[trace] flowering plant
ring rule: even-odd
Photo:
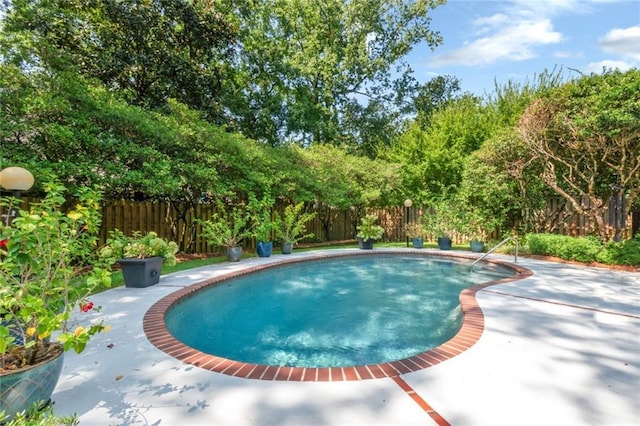
[[[77,193],[77,203],[72,209],[63,209],[65,188],[61,184],[50,183],[45,185],[46,197],[38,203],[32,203],[28,211],[20,209],[10,226],[4,227],[0,234],[0,240],[6,240],[5,248],[0,248],[2,259],[0,266],[0,372],[22,368],[52,358],[63,350],[73,349],[78,353],[83,352],[92,335],[109,328],[101,323],[89,322],[82,324],[82,314],[95,308],[88,298],[96,288],[108,287],[111,283],[110,265],[98,256],[96,248],[101,216],[100,210],[101,194],[94,189],[84,188]],[[1,197],[0,205],[9,209],[17,201],[11,197]],[[51,344],[54,339],[59,344]]]
[[[100,251],[101,255],[104,259],[110,259],[111,263],[123,258],[146,258],[160,256],[164,258],[164,263],[170,266],[175,265],[177,261],[175,254],[178,252],[178,244],[160,237],[153,231],[149,232],[145,235],[138,231],[134,231],[131,237],[128,237],[121,231],[117,229],[111,232],[106,244]]]
[[[358,232],[356,237],[365,240],[371,239],[376,240],[381,239],[384,233],[384,228],[381,226],[376,224],[378,217],[372,213],[361,218],[360,224],[357,228]]]

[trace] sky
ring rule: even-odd
[[[432,11],[431,30],[439,31],[445,41],[432,51],[424,45],[417,45],[407,59],[419,81],[425,82],[439,75],[453,75],[461,81],[461,90],[481,96],[495,92],[495,82],[502,86],[510,81],[522,84],[535,82],[536,76],[545,71],[561,71],[566,78],[578,77],[582,74],[601,73],[604,68],[625,71],[631,68],[640,68],[640,0],[450,0]]]

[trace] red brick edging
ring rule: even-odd
[[[514,281],[533,275],[530,270],[510,263],[487,259],[487,262],[501,265],[516,271],[517,275],[472,286],[462,291],[459,298],[463,314],[463,322],[460,330],[452,339],[437,347],[411,357],[391,362],[359,366],[310,368],[260,365],[236,361],[204,353],[188,346],[174,338],[167,330],[164,319],[169,308],[182,299],[190,296],[205,287],[216,285],[225,280],[261,270],[286,264],[337,257],[385,254],[417,254],[433,256],[467,258],[476,259],[462,254],[425,252],[417,250],[378,250],[335,253],[303,258],[283,259],[283,261],[235,272],[191,285],[164,297],[157,302],[146,312],[143,322],[143,329],[149,341],[159,349],[171,356],[186,363],[215,372],[248,379],[294,381],[339,381],[362,380],[393,377],[431,367],[456,356],[467,350],[479,340],[484,328],[484,316],[476,300],[476,292],[487,287]]]

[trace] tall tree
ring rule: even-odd
[[[572,205],[576,212],[592,219],[596,226],[596,230],[604,240],[613,236],[604,224],[603,213],[610,196],[622,189],[629,205],[635,204],[640,196],[640,70],[633,69],[624,73],[617,71],[587,76],[566,84],[535,101],[531,104],[518,124],[518,130],[531,155],[531,160],[536,161],[542,168],[542,178],[546,185]],[[583,204],[583,198],[589,199],[589,204]]]
[[[455,192],[460,184],[466,158],[483,144],[496,130],[496,121],[494,111],[482,105],[481,99],[467,94],[439,109],[431,115],[429,127],[423,129],[418,121],[414,121],[394,144],[386,154],[389,159],[404,164],[403,173],[404,186],[408,196],[418,203],[424,203],[434,199],[445,198]]]
[[[422,128],[426,128],[431,121],[431,117],[438,109],[443,108],[451,102],[461,97],[460,90],[460,80],[453,76],[444,75],[436,77],[427,82],[420,87],[414,100],[414,106],[417,113],[417,121]]]
[[[445,0],[265,0],[245,0],[230,2],[237,5],[240,49],[239,74],[228,92],[234,95],[235,102],[232,106],[238,125],[248,136],[277,145],[287,138],[303,144],[320,143],[356,143],[362,134],[345,132],[344,128],[355,129],[347,122],[371,116],[379,118],[380,108],[355,110],[355,101],[365,105],[370,100],[384,103],[387,110],[394,111],[416,87],[409,68],[402,59],[419,41],[434,49],[441,41],[439,34],[429,29],[429,10],[443,4]],[[345,114],[348,106],[352,113]]]
[[[538,232],[555,231],[550,226],[560,222],[546,216],[547,211],[545,208],[551,193],[542,183],[540,179],[541,169],[528,162],[527,147],[518,137],[515,126],[532,100],[549,90],[561,86],[563,78],[561,72],[550,72],[544,71],[531,82],[522,83],[510,81],[501,86],[496,85],[495,91],[484,99],[485,108],[494,113],[485,115],[494,117],[496,130],[483,143],[480,149],[474,152],[466,159],[459,193],[460,203],[471,208],[478,219],[485,224],[492,223],[491,227],[505,230],[517,228],[522,232],[534,231]]]
[[[206,116],[215,121],[222,122],[223,110],[221,103],[222,80],[226,78],[234,46],[236,27],[230,23],[224,10],[217,2],[205,0],[188,1],[183,0],[14,0],[5,20],[4,31],[13,48],[5,51],[5,55],[47,68],[75,67],[86,75],[99,78],[109,89],[117,90],[135,105],[154,108],[165,106],[168,98],[174,98],[191,107],[202,111]],[[29,44],[15,42],[21,38],[34,40]]]

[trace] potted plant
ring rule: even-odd
[[[142,288],[158,284],[163,264],[175,265],[178,246],[175,242],[159,237],[156,232],[149,232],[145,235],[135,230],[130,238],[117,229],[111,232],[106,244],[101,251],[102,257],[114,259],[121,267],[126,287]]]
[[[482,253],[484,250],[484,246],[485,234],[483,229],[481,228],[476,220],[471,219],[467,226],[468,226],[467,233],[469,238],[470,246],[470,250],[475,253]]]
[[[414,248],[422,248],[423,246],[425,232],[425,228],[422,223],[418,222],[413,222],[405,225],[405,233],[407,237],[412,239],[412,243]]]
[[[430,231],[437,239],[438,247],[441,250],[450,250],[452,247],[452,236],[456,233],[459,228],[460,222],[459,216],[461,213],[460,208],[450,201],[438,201],[429,210],[424,219],[427,224]]]
[[[272,253],[273,243],[271,239],[271,235],[273,227],[273,223],[271,219],[271,212],[265,210],[253,216],[252,234],[256,241],[256,251],[259,257],[270,257]]]
[[[202,236],[207,240],[208,244],[219,247],[226,247],[227,261],[234,262],[240,261],[242,254],[242,248],[241,243],[243,239],[251,235],[250,229],[248,227],[250,218],[248,212],[241,206],[235,206],[231,208],[225,208],[219,204],[219,212],[214,213],[210,220],[200,220],[196,221],[202,226]]]
[[[256,251],[259,257],[271,257],[273,246],[272,237],[272,233],[274,226],[274,222],[271,217],[272,213],[271,211],[275,201],[266,194],[261,200],[257,200],[252,194],[248,207],[251,217],[251,234],[255,237],[256,243]]]
[[[361,218],[360,225],[356,227],[358,231],[356,236],[359,244],[359,248],[364,249],[372,249],[375,240],[381,239],[384,233],[384,228],[376,223],[378,219],[376,215],[370,214]]]
[[[294,205],[287,205],[282,214],[276,213],[274,220],[274,225],[276,236],[282,240],[282,254],[291,254],[294,244],[303,239],[313,237],[314,233],[306,233],[306,224],[316,216],[316,213],[303,213],[304,203],[301,202]]]
[[[83,188],[78,191],[74,208],[65,209],[65,187],[56,183],[48,183],[44,185],[46,195],[40,202],[32,203],[28,211],[20,209],[11,224],[0,231],[0,240],[7,240],[1,252],[0,273],[0,406],[4,416],[0,422],[9,421],[19,413],[32,407],[40,407],[50,398],[61,371],[64,351],[72,349],[79,353],[83,351],[93,335],[109,328],[101,322],[91,321],[86,312],[99,309],[88,298],[96,289],[109,287],[111,283],[110,262],[100,257],[96,247],[101,220],[101,194],[92,188]],[[0,203],[7,208],[10,203],[9,197],[1,197]]]

